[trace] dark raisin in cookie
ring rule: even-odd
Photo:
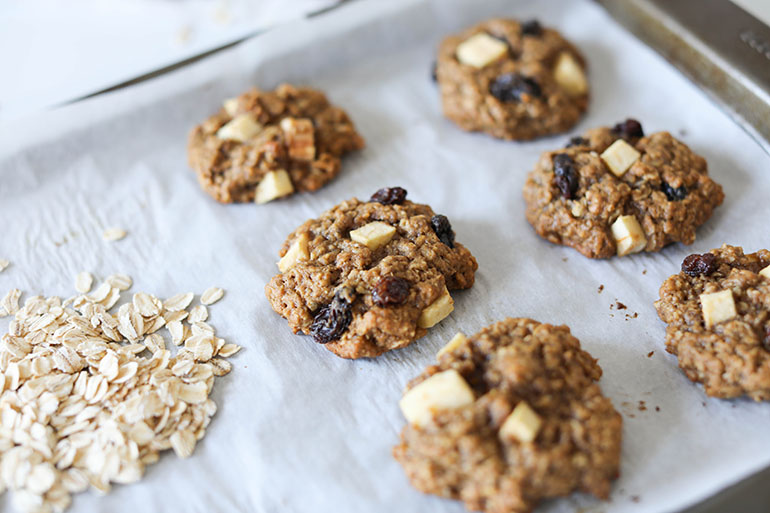
[[[742,248],[724,245],[707,253],[690,255],[683,262],[680,273],[669,277],[660,288],[660,298],[655,304],[659,317],[668,324],[665,337],[667,351],[677,356],[680,367],[690,380],[703,384],[706,393],[713,397],[730,398],[745,395],[757,401],[770,401],[770,250],[761,250],[752,254],[744,254]]]
[[[567,245],[592,258],[606,258],[615,255],[622,256],[642,251],[658,251],[672,242],[693,243],[696,229],[710,218],[713,211],[724,199],[723,189],[708,176],[706,161],[665,131],[645,136],[640,123],[630,119],[611,127],[594,129],[579,137],[572,138],[565,148],[543,153],[535,168],[529,175],[523,190],[527,219],[540,236],[554,243]]]
[[[622,419],[609,400],[603,396],[597,383],[603,371],[565,326],[554,326],[520,318],[498,322],[469,337],[459,334],[438,353],[438,365],[431,366],[409,384],[400,405],[409,423],[402,431],[400,444],[394,448],[394,456],[400,462],[412,484],[422,492],[462,500],[470,511],[529,513],[542,499],[567,495],[574,491],[585,491],[604,499],[608,497],[612,481],[618,476],[621,445]]]
[[[585,62],[578,50],[555,30],[544,28],[535,19],[524,23],[508,19],[491,19],[456,35],[448,37],[440,45],[436,70],[445,115],[465,130],[485,132],[495,137],[506,139],[527,140],[550,134],[563,132],[574,126],[588,106],[588,84],[585,73]]]
[[[468,288],[473,285],[477,261],[466,248],[454,240],[454,233],[447,217],[435,214],[430,207],[406,200],[406,190],[396,187],[378,190],[367,203],[354,199],[344,202],[315,219],[306,222],[289,236],[280,252],[279,273],[265,287],[267,297],[275,311],[288,320],[293,331],[311,335],[315,341],[343,358],[373,357],[390,350],[404,347],[420,337],[452,311],[454,303],[448,291]]]
[[[267,92],[253,89],[224,102],[224,107],[216,114],[194,128],[189,137],[188,158],[202,188],[218,201],[225,203],[254,201],[264,203],[293,193],[317,190],[335,177],[341,169],[341,157],[347,153],[364,147],[364,142],[343,110],[330,104],[323,93],[309,88],[298,88],[284,83],[274,91]]]

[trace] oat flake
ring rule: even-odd
[[[131,287],[131,278],[114,274],[87,297],[92,284],[91,274],[81,273],[75,283],[81,295],[63,301],[57,297],[32,296],[19,308],[20,290],[12,289],[0,302],[0,312],[16,315],[0,344],[0,435],[0,493],[9,489],[14,504],[21,510],[31,512],[63,511],[70,505],[71,495],[90,488],[108,494],[112,483],[126,484],[140,480],[147,465],[158,461],[160,450],[171,449],[181,458],[190,457],[217,409],[209,394],[216,377],[226,375],[233,367],[224,357],[234,354],[240,347],[216,337],[214,328],[205,322],[209,311],[201,304],[190,311],[192,330],[182,323],[193,294],[183,294],[162,302],[151,294],[138,293],[114,313],[109,310],[120,299],[120,291]],[[165,327],[175,344],[184,346],[169,350],[163,337],[157,331]],[[218,299],[216,290],[206,297]]]

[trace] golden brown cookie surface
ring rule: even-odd
[[[449,221],[444,215],[436,215],[430,207],[406,200],[406,191],[400,188],[381,189],[367,202],[354,199],[341,203],[315,219],[307,221],[288,237],[280,253],[279,268],[282,272],[271,279],[264,290],[273,309],[287,320],[293,331],[312,335],[314,340],[339,356],[346,358],[374,357],[384,352],[406,346],[423,335],[452,311],[453,303],[448,291],[471,288],[478,263],[469,251],[456,241]]]
[[[573,247],[589,258],[607,258],[615,255],[622,256],[641,251],[654,252],[673,242],[694,243],[696,229],[710,218],[713,211],[724,199],[723,189],[708,176],[706,161],[667,132],[658,132],[645,137],[640,123],[630,119],[611,127],[590,130],[581,137],[574,137],[566,148],[543,153],[527,180],[523,189],[527,219],[540,236],[552,242]]]
[[[691,255],[683,262],[681,272],[668,278],[660,288],[660,298],[655,304],[659,317],[668,324],[666,332],[666,349],[677,357],[680,367],[690,380],[703,384],[706,393],[713,397],[730,398],[745,395],[757,401],[770,401],[770,251],[764,250],[745,255],[742,248],[724,245],[707,253]]]
[[[566,131],[576,123],[587,108],[589,95],[588,84],[585,73],[585,62],[578,50],[555,30],[542,27],[537,21],[521,23],[517,20],[497,18],[479,24],[458,34],[447,37],[440,45],[436,68],[436,72],[445,116],[467,131],[482,131],[501,139],[526,140]]]
[[[462,500],[470,511],[529,513],[542,499],[566,495],[579,490],[607,499],[612,481],[618,476],[622,419],[596,384],[602,373],[595,359],[585,352],[566,326],[554,326],[519,317],[498,322],[469,337],[453,341],[446,350],[439,353],[437,365],[429,367],[408,385],[401,406],[410,423],[402,431],[400,444],[394,448],[394,456],[402,465],[412,484],[422,492]]]
[[[316,90],[284,84],[272,91],[261,91],[253,89],[224,102],[224,107],[216,114],[194,128],[189,137],[188,158],[202,188],[218,201],[225,203],[255,201],[262,203],[297,192],[317,190],[335,177],[341,170],[341,158],[344,154],[364,147],[364,142],[345,112],[341,109],[330,104],[324,94]]]

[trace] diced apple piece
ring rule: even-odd
[[[588,90],[588,84],[584,70],[577,60],[569,52],[562,52],[559,56],[553,71],[555,80],[564,91],[570,96],[574,97],[584,95]]]
[[[456,51],[456,56],[461,63],[478,68],[482,68],[504,56],[508,51],[508,45],[502,41],[482,32],[470,37],[458,45]]]
[[[277,264],[279,269],[282,273],[287,271],[296,265],[298,261],[309,260],[309,254],[308,247],[309,237],[307,233],[302,233],[292,244],[287,252],[280,260]]]
[[[392,239],[396,232],[396,228],[386,223],[378,221],[373,221],[357,229],[350,232],[350,238],[354,241],[364,245],[373,251],[387,244]]]
[[[406,392],[400,401],[399,405],[407,421],[418,426],[423,426],[429,423],[436,411],[460,408],[472,404],[475,400],[473,392],[462,376],[454,368],[433,375]]]
[[[217,131],[216,136],[221,139],[233,140],[243,142],[257,135],[262,129],[262,127],[251,114],[240,114],[224,125]]]
[[[759,274],[769,279],[770,279],[770,265],[769,265],[763,269],[759,272]]]
[[[542,425],[542,420],[537,414],[525,401],[521,401],[516,406],[513,411],[506,419],[503,423],[500,429],[499,434],[501,438],[507,438],[512,437],[523,443],[528,443],[534,441],[538,434]]]
[[[701,294],[700,298],[704,320],[707,328],[710,328],[717,324],[731,319],[737,316],[737,313],[732,292],[730,289],[714,293]]]
[[[625,215],[619,217],[611,226],[611,233],[616,242],[617,252],[617,256],[623,256],[641,251],[646,247],[647,241],[644,233],[639,223],[633,215]]]
[[[235,117],[237,111],[238,105],[238,97],[226,99],[223,103],[223,107],[226,113],[232,117]]]
[[[467,338],[462,332],[458,332],[450,341],[437,352],[436,357],[438,360],[443,355],[451,352],[462,345],[467,342]]]
[[[623,175],[642,155],[623,139],[618,139],[603,152],[600,157],[606,164],[612,173],[619,177]]]
[[[418,326],[422,328],[431,328],[450,314],[454,308],[454,303],[452,298],[447,289],[445,287],[443,294],[437,299],[422,311],[418,320]]]
[[[311,161],[315,158],[314,129],[311,119],[298,119],[287,117],[280,121],[280,126],[284,133],[290,157],[298,160]]]
[[[294,192],[294,188],[291,181],[288,173],[284,170],[280,170],[267,173],[257,187],[255,200],[259,205],[290,194]]]

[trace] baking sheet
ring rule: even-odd
[[[22,118],[28,114],[69,102],[252,35],[260,31],[332,6],[337,0],[188,0],[71,0],[64,2],[57,0],[37,0],[33,2],[0,2],[0,60],[6,70],[12,70],[0,82],[0,120],[8,121]]]
[[[588,0],[516,1],[362,0],[310,21],[303,20],[163,78],[0,128],[0,257],[14,262],[0,277],[0,294],[15,286],[29,293],[70,295],[75,273],[86,269],[101,277],[121,271],[134,277],[134,290],[165,295],[217,285],[227,290],[224,300],[211,307],[211,322],[222,336],[246,347],[233,361],[233,373],[218,381],[212,394],[220,409],[191,459],[183,461],[167,453],[139,484],[116,486],[106,498],[90,493],[76,495],[72,512],[145,512],[464,511],[459,503],[423,495],[411,488],[390,452],[404,423],[397,405],[404,384],[434,360],[434,354],[458,329],[468,334],[507,316],[528,316],[546,322],[567,324],[605,370],[600,385],[624,417],[622,474],[606,504],[581,495],[546,503],[540,511],[670,511],[686,506],[770,463],[769,405],[710,399],[685,379],[663,347],[664,328],[651,305],[663,280],[678,269],[683,256],[731,242],[752,251],[767,246],[768,156],[697,89]],[[455,293],[455,312],[414,345],[369,361],[343,361],[306,338],[293,335],[265,301],[263,286],[276,271],[277,252],[286,235],[304,221],[350,196],[368,197],[377,187],[403,185],[412,200],[427,203],[451,219],[458,238],[479,260],[478,280],[472,290]],[[675,244],[661,252],[595,262],[539,239],[525,221],[521,190],[526,174],[540,154],[590,126],[613,123],[628,116],[638,117],[648,132],[668,129],[708,159],[711,175],[725,187],[726,199],[690,247]],[[429,77],[436,46],[443,35],[493,15],[539,18],[571,38],[589,58],[593,101],[587,117],[569,134],[528,143],[505,142],[462,132],[441,117],[436,89]],[[186,164],[185,146],[188,129],[218,108],[220,101],[254,84],[267,88],[283,81],[306,83],[324,89],[334,102],[346,108],[369,144],[365,150],[346,159],[342,174],[322,191],[264,205],[221,206],[202,193]],[[109,226],[124,227],[130,234],[121,242],[105,243],[100,234]],[[617,299],[629,307],[622,312],[609,308]],[[10,509],[7,493],[0,501],[0,508]]]

